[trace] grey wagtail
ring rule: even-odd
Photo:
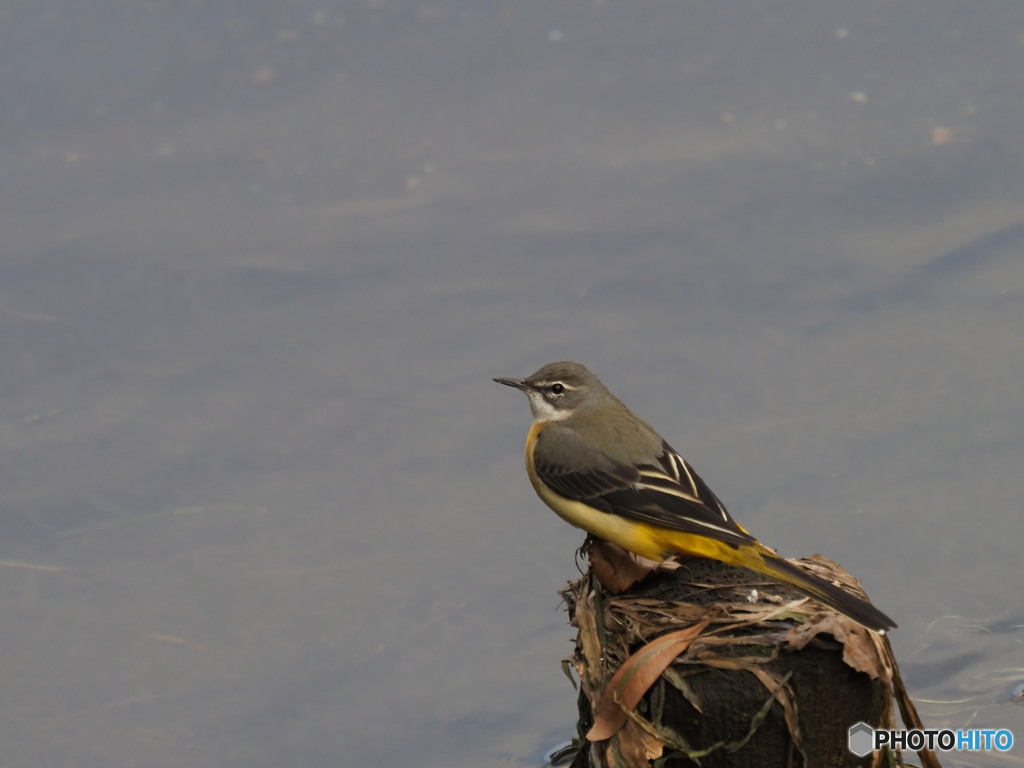
[[[534,420],[527,437],[525,452],[527,473],[537,494],[552,510],[570,524],[643,557],[659,562],[674,554],[691,555],[746,568],[787,585],[879,633],[896,626],[892,620],[868,602],[778,556],[739,526],[707,485],[688,464],[652,427],[635,415],[588,369],[574,361],[550,363],[525,379],[494,378],[496,382],[522,390],[528,398]]]

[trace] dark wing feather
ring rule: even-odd
[[[573,471],[559,462],[544,458],[541,450],[542,442],[538,440],[538,446],[535,452],[535,466],[538,475],[545,484],[561,496],[575,500],[586,501],[608,512],[599,502],[607,494],[627,489],[640,480],[640,473],[636,469],[618,465],[609,461],[604,461],[584,471]]]
[[[672,530],[707,536],[737,546],[750,544],[755,541],[732,520],[725,508],[705,483],[667,443],[663,443],[663,452],[653,464],[625,465],[586,445],[574,432],[553,425],[541,433],[534,450],[534,463],[540,480],[561,496],[586,503],[600,510]],[[574,469],[567,468],[565,457],[569,457]]]

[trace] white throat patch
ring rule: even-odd
[[[535,422],[540,422],[559,421],[568,418],[571,414],[571,410],[560,409],[556,408],[546,401],[540,392],[529,390],[527,394],[530,406]]]

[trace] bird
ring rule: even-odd
[[[525,379],[493,378],[495,382],[521,390],[527,396],[533,417],[525,448],[526,467],[531,484],[542,501],[569,524],[645,558],[659,563],[674,555],[695,556],[745,568],[791,587],[881,635],[897,624],[869,602],[779,556],[739,526],[707,484],[669,443],[618,399],[593,373],[579,363],[564,361],[547,364]]]

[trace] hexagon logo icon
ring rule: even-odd
[[[864,757],[873,751],[874,735],[874,729],[869,725],[863,722],[859,722],[849,728],[848,735],[848,750],[859,757]]]

